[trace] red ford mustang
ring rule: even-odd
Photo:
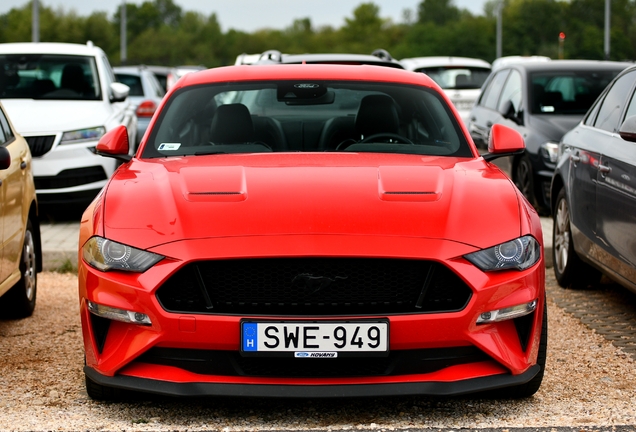
[[[534,395],[542,381],[546,357],[547,333],[541,227],[538,215],[513,184],[490,160],[524,151],[522,136],[503,126],[493,126],[488,154],[480,156],[454,108],[439,87],[423,74],[373,66],[273,65],[218,68],[186,75],[162,101],[134,158],[128,155],[127,135],[123,126],[104,135],[97,147],[98,153],[125,161],[82,217],[80,239],[79,297],[86,359],[85,373],[88,395],[97,399],[117,398],[123,389],[182,396],[344,397],[398,395],[454,395],[491,390],[509,398]]]

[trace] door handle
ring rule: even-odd
[[[611,172],[611,168],[608,166],[603,165],[599,165],[598,168],[599,171],[603,174],[607,174]]]
[[[25,169],[27,167],[27,163],[26,161],[22,161],[20,164],[20,168],[23,169]]]

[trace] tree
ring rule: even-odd
[[[353,18],[345,18],[345,26],[341,29],[342,33],[342,41],[348,52],[363,53],[370,52],[377,48],[385,47],[385,40],[383,32],[385,25],[388,25],[388,21],[381,18],[379,14],[380,10],[378,6],[372,3],[361,3],[353,12]]]
[[[443,26],[458,20],[460,16],[460,10],[454,6],[453,0],[423,0],[418,7],[418,22],[423,24],[426,23],[433,23],[440,26]]]

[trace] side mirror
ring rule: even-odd
[[[133,158],[128,154],[129,150],[129,144],[127,128],[122,125],[120,125],[103,135],[100,139],[96,147],[96,153],[102,156],[115,158],[126,162]]]
[[[630,116],[623,122],[619,130],[619,134],[623,140],[632,142],[636,142],[636,116]]]
[[[121,102],[125,100],[129,95],[130,87],[122,83],[114,82],[110,84],[111,95],[110,100],[112,102]]]
[[[521,125],[522,121],[514,107],[511,100],[509,100],[505,102],[503,106],[502,115],[504,118],[512,121],[518,125]]]
[[[488,153],[483,155],[483,157],[487,162],[503,156],[509,156],[519,154],[525,152],[525,145],[524,140],[520,133],[513,129],[500,124],[496,124],[492,126],[490,133],[488,147]]]
[[[10,153],[6,147],[0,146],[0,170],[3,170],[9,168],[11,163],[11,158]]]

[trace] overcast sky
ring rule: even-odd
[[[415,11],[420,1],[416,0],[296,0],[173,0],[185,11],[196,11],[208,15],[215,12],[224,32],[232,28],[249,32],[263,28],[283,29],[291,25],[294,19],[309,17],[314,27],[328,25],[337,28],[343,25],[345,17],[352,17],[353,10],[362,2],[372,2],[380,7],[380,15],[384,18],[390,18],[395,22],[402,22],[403,12],[407,8]],[[86,16],[95,11],[106,11],[111,17],[123,0],[39,0],[41,5],[55,9],[62,8],[67,12],[73,9],[78,15]],[[455,6],[469,10],[474,14],[482,14],[486,0],[454,0]],[[21,0],[0,0],[0,15],[16,7],[23,7],[29,1]],[[126,0],[140,5],[144,0]]]

